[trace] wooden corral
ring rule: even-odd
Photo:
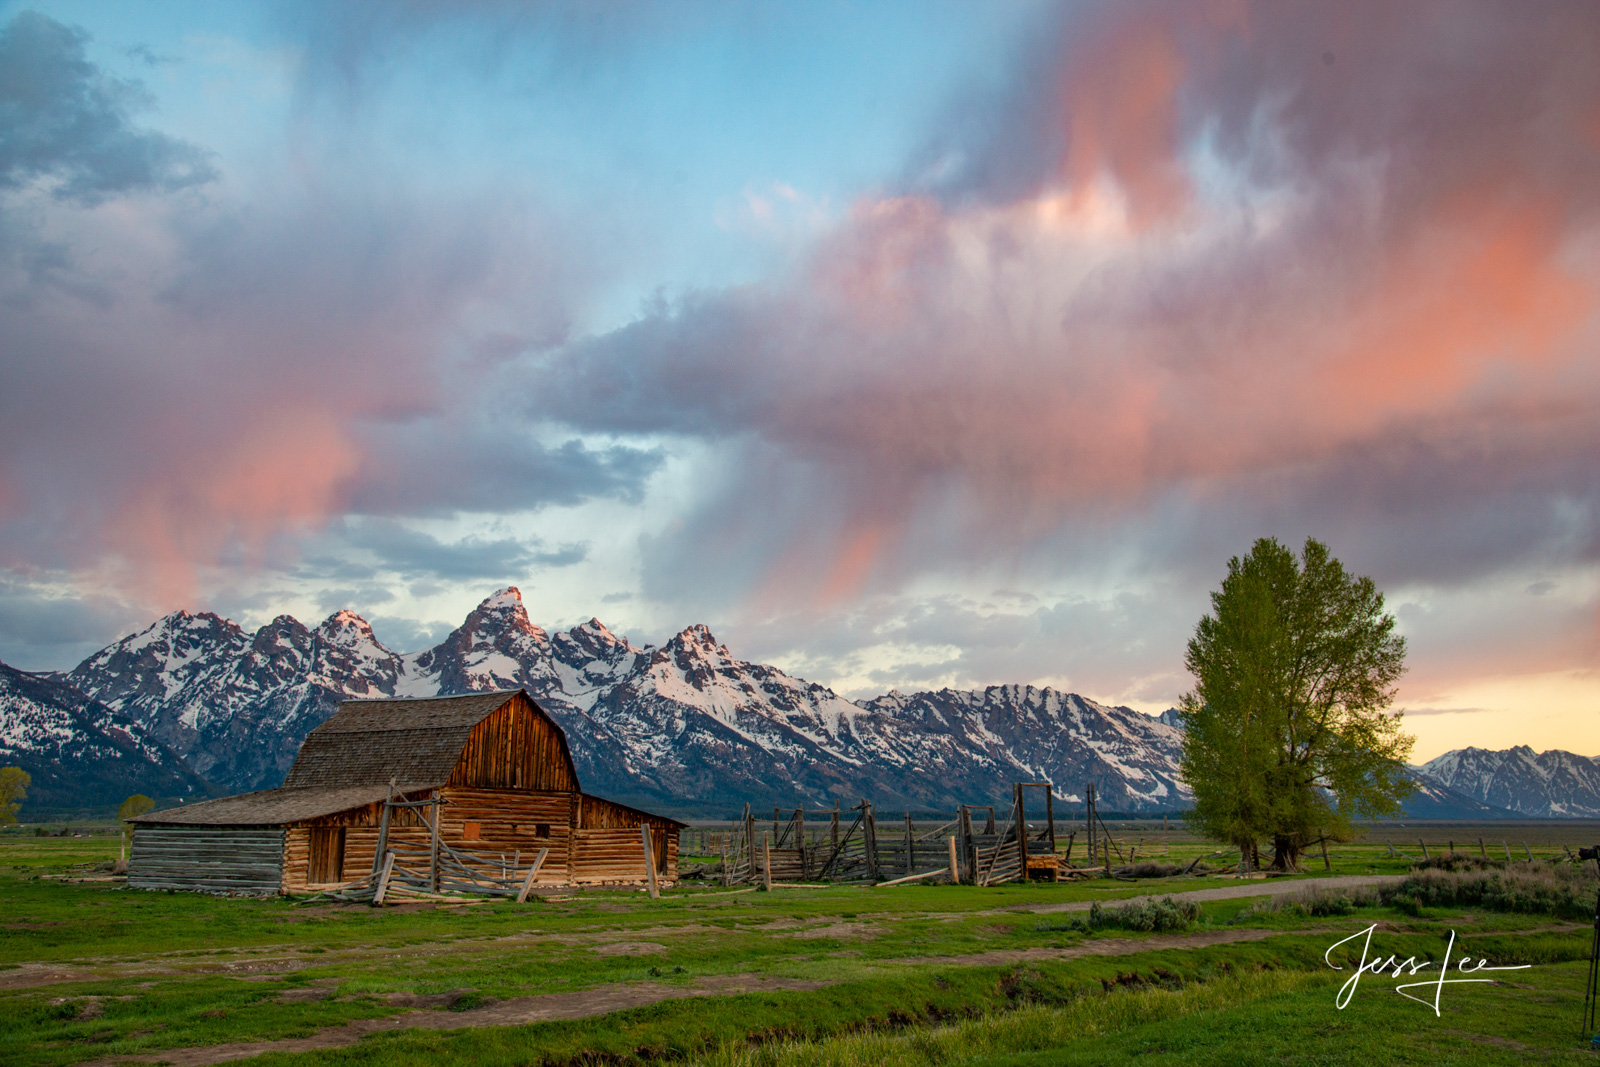
[[[1068,836],[1064,853],[1057,838],[1053,789],[1048,783],[1014,783],[1011,806],[1001,810],[989,805],[961,805],[952,820],[929,830],[918,830],[909,812],[901,819],[882,819],[867,799],[848,809],[775,809],[770,825],[758,822],[748,805],[732,830],[717,836],[715,872],[725,884],[756,883],[860,882],[869,884],[930,879],[993,886],[1015,880],[1056,880],[1084,875],[1086,869],[1071,866],[1077,831]],[[1090,833],[1089,863],[1096,863],[1096,847],[1115,848],[1095,813],[1091,785],[1086,828]],[[1037,821],[1029,822],[1029,790],[1043,790],[1035,799]]]
[[[444,698],[350,701],[308,736],[282,787],[139,816],[129,870],[129,886],[243,892],[296,892],[375,887],[387,860],[397,887],[478,891],[523,897],[535,886],[650,885],[676,882],[680,822],[582,793],[563,731],[525,692],[517,691]],[[275,857],[266,841],[279,841]]]

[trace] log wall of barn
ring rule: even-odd
[[[572,884],[596,884],[609,883],[644,884],[648,878],[640,828],[636,823],[633,827],[574,831],[572,871]],[[675,882],[677,875],[678,842],[676,831],[665,838],[653,830],[656,847],[657,878],[665,882]]]
[[[285,833],[282,827],[238,827],[203,825],[142,824],[135,827],[128,871],[128,887],[139,889],[176,889],[251,894],[272,894],[279,890]]]
[[[650,823],[659,880],[677,881],[678,827],[672,821],[581,794],[447,788],[442,790],[440,840],[456,850],[485,858],[488,870],[499,875],[501,862],[524,869],[542,847],[550,850],[536,880],[540,885],[619,883],[642,884],[646,879],[640,823]],[[285,837],[282,889],[291,892],[319,889],[342,883],[310,883],[311,831],[321,827],[345,827],[343,881],[365,879],[373,869],[383,804],[377,803],[290,826]],[[424,808],[393,811],[388,834],[391,845],[421,853],[431,850],[431,832]],[[405,799],[422,800],[429,794],[418,792]],[[467,836],[470,823],[477,836]]]

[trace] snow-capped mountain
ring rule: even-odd
[[[312,628],[284,615],[251,633],[214,614],[177,612],[95,654],[64,676],[30,675],[0,667],[0,741],[6,760],[44,769],[44,777],[92,779],[103,771],[121,783],[130,758],[170,796],[205,787],[191,770],[228,793],[279,785],[307,733],[349,698],[436,695],[524,687],[562,724],[585,788],[625,801],[686,812],[726,811],[745,802],[824,806],[870,796],[883,810],[949,810],[957,803],[1005,802],[1011,781],[1049,781],[1070,804],[1093,782],[1105,811],[1181,810],[1192,798],[1178,773],[1183,731],[1176,708],[1156,718],[1051,689],[1017,686],[886,695],[857,703],[769,665],[739,660],[703,626],[691,626],[660,647],[632,645],[595,619],[565,632],[549,632],[531,623],[518,590],[508,587],[485,599],[440,645],[400,655],[382,645],[361,616],[341,610]],[[1584,756],[1519,748],[1501,752],[1461,749],[1413,770],[1420,789],[1406,806],[1413,819],[1600,815],[1600,765]]]
[[[1528,745],[1497,751],[1472,747],[1454,750],[1425,763],[1422,769],[1436,780],[1481,802],[1509,809],[1525,816],[1563,818],[1592,818],[1600,816],[1600,760],[1557,749],[1536,754]]]
[[[1519,817],[1517,813],[1506,808],[1488,804],[1449,787],[1432,777],[1421,768],[1412,766],[1407,768],[1416,790],[1403,803],[1404,815],[1409,818],[1423,820],[1465,820],[1488,821],[1514,819]]]
[[[631,645],[596,620],[553,635],[533,624],[515,587],[486,598],[441,644],[418,653],[398,655],[383,646],[360,616],[341,611],[312,629],[284,615],[251,634],[217,615],[176,613],[86,659],[64,679],[124,715],[184,756],[195,770],[230,792],[280,783],[306,734],[348,697],[433,695],[524,687],[564,726],[585,787],[617,799],[686,809],[720,810],[744,802],[826,805],[867,796],[888,809],[938,810],[1005,797],[1013,780],[1053,781],[1065,797],[1078,798],[1092,779],[1107,810],[1160,810],[1184,807],[1188,795],[1175,774],[1181,733],[1157,719],[1069,694],[1023,686],[885,696],[859,704],[773,667],[738,659],[703,626],[691,626],[660,647]]]
[[[393,695],[404,682],[405,662],[378,642],[365,619],[341,610],[311,630],[290,616],[280,616],[252,634],[213,614],[177,612],[91,656],[65,677],[84,693],[126,715],[177,752],[203,777],[233,792],[279,785],[307,732],[330,716],[344,698]]]
[[[26,803],[28,809],[76,810],[112,806],[135,793],[164,798],[204,797],[211,794],[205,782],[185,766],[178,756],[132,720],[58,680],[0,665],[0,765],[20,767],[32,776]]]

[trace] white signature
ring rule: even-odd
[[[1352,999],[1362,975],[1390,971],[1390,977],[1415,976],[1419,971],[1436,966],[1431,959],[1418,962],[1414,955],[1402,961],[1396,955],[1369,959],[1370,944],[1376,923],[1330,946],[1325,955],[1325,963],[1334,970],[1344,970],[1330,958],[1334,950],[1351,941],[1364,938],[1360,965],[1341,988],[1336,999],[1337,1008],[1342,1011]],[[1452,929],[1443,961],[1439,966],[1438,976],[1432,980],[1395,985],[1395,991],[1401,995],[1433,1008],[1437,1018],[1444,985],[1494,982],[1491,978],[1450,978],[1451,954],[1457,936]],[[1485,971],[1502,971],[1527,969],[1532,965],[1489,966],[1486,959],[1480,958],[1469,968],[1473,957],[1464,955],[1456,961],[1457,973],[1474,974]],[[1432,986],[1433,992],[1431,1000],[1412,994],[1406,990]]]

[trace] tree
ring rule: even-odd
[[[1260,840],[1271,839],[1276,869],[1293,870],[1306,847],[1320,838],[1349,840],[1354,819],[1395,815],[1414,787],[1403,766],[1415,739],[1401,731],[1399,716],[1387,713],[1404,666],[1405,643],[1371,578],[1351,576],[1323,543],[1308,538],[1299,559],[1276,539],[1262,538],[1245,559],[1231,558],[1221,589],[1212,594],[1213,614],[1201,618],[1184,660],[1197,686],[1179,702],[1186,732],[1181,768],[1196,797],[1190,821],[1205,837],[1234,844],[1254,860]]]
[[[149,812],[155,808],[155,802],[147,796],[140,794],[135,794],[128,797],[119,807],[118,817],[122,824],[125,832],[130,832],[133,828],[131,821],[134,817]]]
[[[26,796],[27,790],[31,783],[31,776],[21,768],[12,766],[0,768],[0,825],[14,825],[17,821],[17,814]]]

